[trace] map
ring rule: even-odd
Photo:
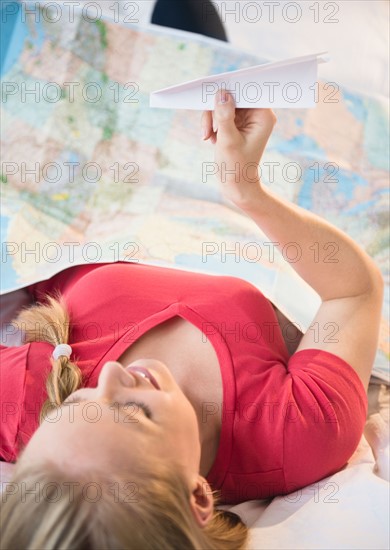
[[[89,17],[75,9],[73,21],[48,16],[49,6],[33,14],[16,14],[1,71],[2,160],[1,165],[1,294],[47,278],[72,265],[123,260],[240,277],[255,285],[304,331],[309,327],[320,304],[319,296],[293,271],[292,264],[300,249],[295,242],[280,252],[248,217],[222,198],[215,175],[212,144],[201,141],[200,112],[149,108],[150,92],[207,75],[240,69],[269,61],[240,51],[225,43],[186,32],[152,26],[145,27]],[[276,109],[278,121],[261,163],[262,182],[283,197],[327,219],[355,239],[380,266],[386,283],[381,335],[373,374],[388,379],[389,341],[388,244],[388,110],[382,98],[367,97],[333,83],[319,81],[313,88],[317,102],[315,109]],[[331,261],[334,249],[321,250],[313,243],[312,251],[319,261]]]

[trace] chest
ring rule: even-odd
[[[118,358],[119,362],[125,366],[139,358],[153,358],[164,362],[181,388],[198,410],[205,401],[211,401],[222,404],[222,382],[221,371],[217,355],[212,344],[203,332],[190,322],[178,316],[176,316],[161,323],[148,331],[135,342]]]

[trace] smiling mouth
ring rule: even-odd
[[[130,366],[125,370],[133,370],[140,373],[144,378],[148,379],[151,383],[157,390],[161,389],[159,385],[154,377],[150,372],[149,370],[143,367],[139,366]]]

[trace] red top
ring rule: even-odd
[[[367,415],[367,397],[362,382],[349,364],[332,353],[312,349],[300,351],[289,357],[274,311],[270,303],[255,286],[238,278],[194,273],[170,268],[123,262],[75,266],[29,288],[35,298],[43,301],[45,294],[59,288],[65,297],[71,315],[72,327],[70,343],[74,359],[82,370],[87,388],[96,386],[99,373],[106,361],[118,359],[125,350],[145,332],[177,314],[196,326],[208,337],[216,352],[220,364],[223,386],[222,427],[217,457],[207,478],[213,489],[220,489],[224,503],[234,503],[288,493],[334,473],[345,466],[360,441]],[[12,461],[38,427],[38,414],[46,397],[45,380],[51,367],[48,359],[54,347],[42,341],[13,348],[1,347],[1,389],[2,413],[0,454],[3,460]]]

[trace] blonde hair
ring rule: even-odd
[[[58,290],[51,295],[46,295],[47,303],[37,303],[22,310],[13,322],[22,332],[24,343],[43,341],[50,343],[54,346],[68,343],[70,335],[70,318],[64,298]],[[46,389],[48,397],[42,408],[39,420],[42,421],[50,410],[60,406],[68,396],[82,386],[82,373],[77,365],[65,356],[60,356],[56,361],[51,355],[49,358],[52,368],[46,380]]]
[[[178,549],[241,550],[247,547],[248,529],[237,514],[215,508],[219,501],[219,491],[213,491],[214,508],[213,517],[202,529],[195,520],[190,504],[190,490],[180,470],[172,465],[162,461],[142,460],[129,471],[103,471],[98,465],[93,469],[69,473],[58,465],[42,457],[39,463],[29,464],[22,451],[12,479],[5,487],[0,511],[1,539],[0,549],[14,550],[25,549],[53,549],[92,550],[102,549],[167,550]],[[55,297],[47,296],[48,304],[36,304],[22,311],[15,321],[23,327],[26,342],[43,340],[53,344],[68,343],[70,330],[69,317],[64,299],[58,293]],[[52,370],[46,382],[48,400],[41,411],[41,421],[48,408],[57,407],[82,384],[82,375],[77,365],[65,357],[55,360],[51,358]]]

